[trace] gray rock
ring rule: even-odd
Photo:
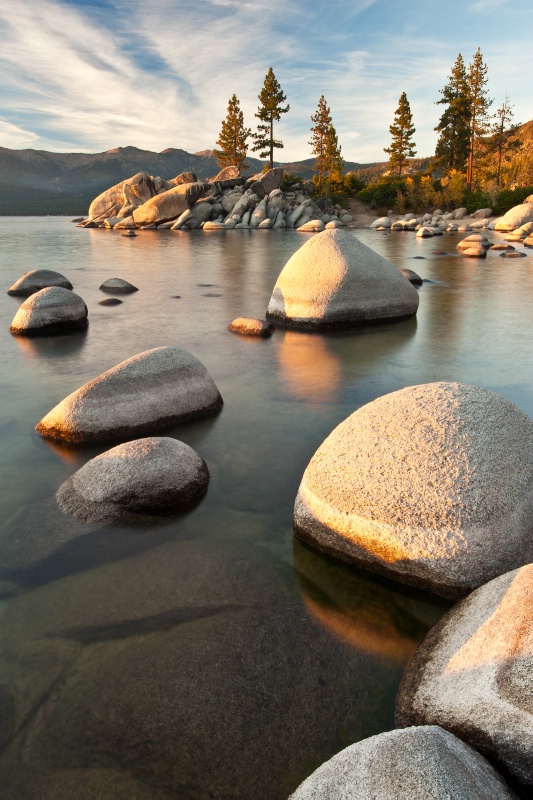
[[[13,334],[26,335],[52,334],[87,328],[88,314],[87,307],[81,297],[68,289],[60,287],[49,287],[40,290],[29,297],[22,303],[11,324],[10,330]]]
[[[261,180],[265,193],[269,194],[274,191],[279,189],[281,185],[283,176],[283,169],[280,167],[276,167],[269,170],[262,175]]]
[[[37,269],[26,273],[13,284],[7,292],[8,295],[27,297],[39,291],[44,288],[55,286],[72,290],[73,286],[64,276],[57,272],[51,270]]]
[[[480,219],[487,218],[492,216],[492,209],[487,207],[488,208],[482,208],[475,211],[472,216],[476,219]]]
[[[90,460],[63,483],[57,493],[56,498],[62,510],[66,513],[88,521],[111,523],[129,522],[138,515],[162,515],[190,507],[207,491],[209,476],[207,466],[197,452],[183,442],[168,437],[148,437],[121,444]]]
[[[267,321],[259,319],[243,317],[240,317],[233,320],[228,327],[228,330],[239,334],[257,336],[265,338],[271,336],[275,330],[275,327]]]
[[[180,230],[187,222],[193,218],[191,210],[187,207],[178,218],[171,226],[170,230]]]
[[[375,220],[370,226],[370,228],[390,228],[392,224],[392,220],[388,217],[380,217]]]
[[[261,179],[252,182],[249,187],[249,191],[256,195],[259,199],[263,199],[267,194],[265,187]]]
[[[529,222],[533,221],[533,203],[525,203],[514,207],[509,210],[497,222],[495,226],[495,230],[500,231],[512,231]]]
[[[197,202],[192,206],[191,211],[191,215],[196,221],[199,225],[204,222],[210,219],[213,211],[213,206],[208,202],[202,201],[204,202]]]
[[[533,658],[533,621],[531,613],[531,600],[533,593],[533,565],[530,564],[493,580],[475,591],[459,604],[453,607],[429,633],[420,646],[404,675],[397,699],[397,721],[400,726],[415,724],[439,724],[473,746],[491,759],[501,764],[522,782],[533,786],[533,715],[532,692]]]
[[[233,212],[234,208],[237,203],[242,197],[244,193],[237,191],[233,191],[226,195],[222,199],[221,204],[225,212],[229,214],[229,213]]]
[[[251,216],[250,227],[258,227],[260,223],[266,219],[266,213],[267,199],[265,196],[259,203],[256,207]]]
[[[461,207],[455,210],[453,218],[456,220],[460,220],[464,218],[468,213],[468,211],[465,207]]]
[[[374,571],[451,598],[458,598],[489,580],[533,559],[533,422],[513,404],[489,390],[457,383],[435,383],[411,387],[388,394],[359,409],[339,425],[321,445],[306,468],[296,499],[294,515],[295,535],[320,549]]]
[[[100,285],[100,290],[106,292],[125,294],[137,292],[138,288],[124,279],[116,278],[110,278]]]
[[[123,301],[117,298],[107,298],[99,302],[98,305],[105,306],[116,306],[123,303]]]
[[[146,351],[130,358],[90,381],[63,400],[38,423],[36,429],[42,436],[83,445],[93,442],[100,442],[133,437],[158,431],[188,421],[217,413],[222,405],[222,399],[208,371],[200,361],[186,350],[169,346]]]
[[[406,268],[404,268],[399,271],[406,277],[409,282],[415,286],[419,286],[423,284],[422,278],[415,272]]]
[[[267,311],[267,318],[291,327],[314,329],[333,327],[349,327],[366,323],[379,319],[391,319],[415,315],[419,300],[417,292],[391,263],[363,244],[351,234],[342,230],[327,230],[312,237],[291,257],[278,277]]]
[[[516,797],[485,758],[452,734],[435,725],[397,730],[380,734],[352,745],[336,755],[320,767],[291,795],[289,800],[387,800],[508,800]]]

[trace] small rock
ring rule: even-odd
[[[500,257],[505,258],[520,258],[527,257],[527,254],[519,251],[513,250],[515,251],[508,251],[500,253]]]
[[[92,459],[63,483],[57,493],[56,498],[62,510],[67,514],[90,521],[105,522],[126,522],[136,515],[161,515],[190,507],[206,492],[209,479],[209,474],[206,464],[196,451],[181,441],[165,437],[149,437],[128,442],[117,446]]]
[[[233,320],[228,327],[228,330],[239,334],[257,336],[265,338],[270,336],[274,333],[275,329],[274,325],[264,320],[254,318],[240,317]]]
[[[12,321],[10,328],[11,333],[22,335],[55,334],[86,328],[88,323],[88,314],[87,307],[82,298],[66,288],[58,287],[47,287],[33,294],[23,302]]]
[[[19,279],[8,289],[7,294],[14,296],[20,296],[27,297],[47,287],[60,287],[72,290],[73,286],[64,276],[57,272],[51,270],[41,269],[37,269],[26,273]]]
[[[460,254],[463,256],[473,258],[486,258],[487,252],[483,246],[479,245],[472,245],[471,247],[460,249]]]
[[[98,303],[99,305],[104,306],[115,306],[123,303],[123,301],[117,298],[106,298]]]
[[[119,278],[110,278],[100,285],[99,289],[104,292],[119,293],[127,294],[137,292],[138,288],[127,281]]]
[[[429,228],[425,226],[421,226],[417,231],[416,233],[416,237],[419,238],[428,238],[434,236],[434,231]]]
[[[400,271],[407,279],[412,284],[416,286],[422,285],[423,281],[421,277],[418,274],[411,270],[403,267]]]
[[[498,243],[491,245],[490,250],[501,251],[513,251],[516,249],[510,244],[501,243]]]

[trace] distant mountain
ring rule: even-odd
[[[82,215],[87,213],[91,201],[102,191],[142,170],[152,175],[170,179],[185,171],[192,171],[204,180],[217,174],[219,168],[211,150],[205,150],[192,154],[180,149],[170,148],[157,153],[129,146],[94,154],[74,153],[58,153],[28,149],[16,150],[0,147],[0,215],[44,215],[51,214]],[[281,164],[285,172],[297,174],[304,178],[312,178],[313,158],[304,161]],[[265,161],[248,156],[248,175],[261,171]],[[346,170],[355,170],[368,166],[347,161]]]

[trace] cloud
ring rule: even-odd
[[[38,142],[39,136],[33,132],[20,127],[4,120],[0,120],[0,141],[2,146],[9,148],[16,149],[33,148]]]

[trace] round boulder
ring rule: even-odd
[[[265,338],[270,336],[275,332],[275,327],[267,321],[253,318],[239,317],[232,321],[228,327],[228,330],[239,334],[257,336]]]
[[[308,329],[348,328],[376,321],[406,318],[415,314],[419,303],[418,292],[404,278],[396,267],[374,251],[363,244],[350,233],[341,229],[323,231],[310,239],[291,257],[278,277],[267,311],[267,318],[290,327]]]
[[[500,231],[512,231],[529,222],[533,221],[533,203],[526,203],[515,206],[506,212],[497,222],[495,226],[495,230]]]
[[[417,230],[416,234],[416,238],[429,238],[435,235],[434,231],[428,227],[426,226],[422,226]]]
[[[529,564],[492,580],[447,612],[438,624],[432,628],[416,652],[404,675],[398,695],[396,718],[400,726],[419,724],[439,724],[473,746],[491,759],[500,763],[523,783],[533,784],[533,714],[531,677],[533,673],[533,622],[531,612],[533,592],[533,565]]]
[[[20,296],[27,297],[47,287],[61,287],[67,289],[72,290],[73,286],[64,276],[57,272],[51,270],[41,269],[37,269],[26,273],[11,286],[7,293],[13,296]]]
[[[500,257],[513,259],[514,258],[520,258],[527,257],[526,253],[519,251],[514,250],[510,251],[507,251],[500,253]]]
[[[406,268],[399,270],[409,282],[415,286],[419,286],[423,284],[422,278],[415,272]]]
[[[488,248],[490,244],[489,240],[482,234],[476,233],[478,234],[472,234],[464,238],[456,245],[456,249],[460,250],[465,250],[474,247],[481,247]]]
[[[491,579],[533,559],[533,422],[516,406],[490,390],[457,383],[434,383],[410,387],[381,397],[359,409],[338,426],[317,450],[305,471],[296,500],[294,515],[295,535],[313,546],[366,568],[450,598],[458,598]]]
[[[43,436],[82,445],[125,438],[132,438],[217,413],[222,405],[222,399],[214,382],[204,365],[192,354],[181,348],[167,346],[146,351],[130,358],[90,381],[64,399],[39,422],[35,429]]]
[[[465,257],[474,258],[486,258],[487,250],[481,245],[472,245],[469,247],[463,248],[460,250],[460,254]]]
[[[374,800],[427,800],[431,798],[453,798],[457,800],[512,800],[515,796],[487,760],[452,734],[435,725],[390,731],[361,741],[346,748],[321,766],[290,796],[290,800],[312,800],[329,799],[356,800],[366,798]]]
[[[137,515],[162,515],[190,507],[206,492],[209,479],[209,474],[206,464],[196,451],[183,442],[168,437],[149,437],[121,444],[89,461],[62,484],[56,495],[57,500],[63,512],[88,521],[126,522]]]
[[[88,323],[88,314],[87,307],[81,297],[77,295],[68,289],[60,287],[48,287],[35,292],[23,302],[12,321],[10,329],[13,334],[26,335],[32,335],[61,333],[86,328]]]
[[[125,294],[137,292],[139,287],[136,287],[127,281],[119,278],[110,278],[100,285],[99,289],[105,292]]]

